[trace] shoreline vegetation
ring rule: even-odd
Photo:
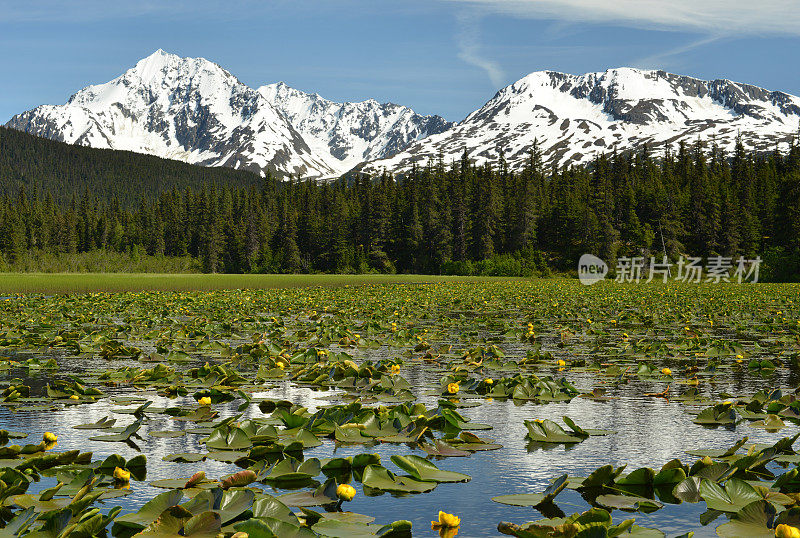
[[[139,161],[134,154],[78,148],[0,129],[0,271],[183,272],[262,274],[424,274],[535,277],[574,271],[581,255],[589,252],[614,267],[620,258],[662,256],[762,258],[762,281],[797,281],[800,275],[800,146],[794,143],[788,153],[762,153],[748,150],[740,143],[732,153],[699,142],[662,156],[644,147],[639,152],[603,154],[588,166],[562,166],[544,162],[535,144],[525,167],[512,170],[501,157],[499,166],[477,165],[468,153],[455,163],[433,162],[396,177],[387,172],[377,177],[352,176],[328,184],[236,174],[147,158]]]
[[[510,277],[475,277],[463,276],[362,274],[358,275],[312,274],[229,274],[175,273],[171,274],[155,273],[0,273],[0,298],[20,294],[76,294],[108,292],[113,293],[148,291],[200,291],[313,287],[335,287],[394,284],[423,284],[453,282],[509,281],[526,279]]]
[[[582,286],[577,279],[565,274],[554,275],[547,278],[527,277],[396,274],[276,274],[174,273],[105,273],[101,272],[65,273],[52,273],[31,272],[27,273],[0,273],[0,301],[19,295],[42,294],[46,295],[141,292],[177,292],[306,288],[442,284],[455,283],[492,283],[534,281],[559,283],[576,291],[599,288],[613,289],[622,288],[646,288],[663,287],[675,290],[690,288],[707,290],[714,287],[727,290],[736,287],[754,287],[764,289],[780,286],[787,290],[794,290],[800,284],[782,283],[691,283],[673,280],[664,283],[657,279],[653,282],[616,283],[612,277],[591,286]]]

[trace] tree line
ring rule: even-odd
[[[637,152],[604,154],[587,166],[547,166],[534,145],[524,168],[513,172],[500,154],[499,165],[474,165],[466,153],[455,163],[434,162],[396,178],[386,173],[376,177],[356,176],[326,183],[259,178],[257,184],[235,185],[214,181],[135,196],[135,204],[88,189],[71,193],[67,201],[53,192],[53,185],[41,186],[32,180],[12,195],[5,189],[0,205],[0,253],[10,264],[34,248],[49,252],[78,253],[98,250],[193,258],[206,272],[394,272],[462,274],[532,275],[573,270],[581,253],[592,253],[612,264],[620,256],[739,256],[764,258],[773,279],[790,280],[800,275],[800,146],[766,155],[747,151],[740,142],[731,155],[699,143],[655,156],[646,147]]]

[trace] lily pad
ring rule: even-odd
[[[432,463],[426,459],[415,455],[402,456],[400,455],[394,455],[390,458],[392,462],[418,480],[424,481],[443,482],[467,482],[471,480],[471,476],[461,473],[450,471],[441,470]]]
[[[90,437],[90,440],[108,442],[123,442],[128,440],[141,428],[142,422],[140,421],[136,421],[126,427],[117,434],[105,435]]]
[[[364,468],[362,479],[362,483],[365,487],[380,491],[399,493],[423,493],[434,490],[438,482],[428,482],[422,481],[409,477],[396,476],[384,467],[377,465],[369,465]]]
[[[737,512],[749,504],[762,499],[762,497],[751,485],[744,481],[736,478],[731,478],[722,486],[707,479],[703,479],[699,486],[700,497],[705,501],[709,509],[718,510],[726,512]]]
[[[503,504],[515,506],[526,506],[533,507],[552,502],[561,491],[567,486],[568,480],[568,475],[562,475],[554,481],[541,493],[519,494],[513,494],[497,496],[492,498],[493,501]]]

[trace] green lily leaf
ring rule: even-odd
[[[428,460],[415,455],[402,456],[398,455],[394,455],[390,458],[392,462],[418,480],[424,481],[443,482],[467,482],[471,480],[471,476],[461,473],[441,470]]]
[[[532,441],[543,443],[562,443],[566,444],[575,443],[579,443],[589,436],[587,435],[569,434],[557,424],[546,419],[542,421],[531,421],[527,420],[523,422],[528,430],[526,438]]]
[[[115,526],[125,527],[137,529],[146,527],[156,520],[170,507],[177,506],[183,496],[182,490],[172,490],[158,495],[146,503],[136,512],[118,517],[115,521]]]
[[[496,496],[491,499],[495,502],[515,506],[528,506],[533,507],[553,501],[558,494],[567,486],[568,480],[568,475],[562,475],[550,484],[542,493],[522,494],[515,494]]]
[[[362,479],[362,484],[366,487],[381,491],[400,493],[424,493],[433,490],[436,486],[438,482],[428,482],[420,481],[410,477],[404,477],[396,476],[387,469],[378,465],[369,465],[364,468]]]
[[[764,500],[758,500],[747,505],[734,514],[729,522],[721,525],[716,529],[718,536],[725,538],[739,538],[743,537],[754,538],[774,538],[775,532],[772,528],[776,512],[775,506]]]
[[[761,495],[748,483],[739,479],[731,478],[722,486],[705,478],[700,482],[699,489],[700,496],[706,503],[709,509],[718,510],[728,512],[737,512],[749,504],[762,499]]]
[[[128,440],[140,429],[142,424],[141,419],[129,425],[117,434],[105,435],[90,437],[90,440],[96,441],[113,442],[123,442]]]

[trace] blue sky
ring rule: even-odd
[[[148,0],[124,3],[101,0],[38,0],[34,2],[0,1],[0,124],[19,112],[44,104],[60,104],[81,87],[112,79],[158,48],[184,56],[201,56],[217,62],[252,87],[282,80],[294,87],[340,101],[373,98],[407,105],[424,114],[439,114],[455,122],[483,104],[500,88],[535,70],[549,69],[577,74],[622,66],[657,68],[704,78],[728,78],[800,95],[800,3],[796,0],[668,0],[392,0],[232,0],[224,3],[201,0]]]

